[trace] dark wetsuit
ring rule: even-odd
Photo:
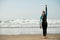
[[[42,26],[43,32],[43,36],[46,36],[47,32],[47,18],[45,14],[42,19]]]

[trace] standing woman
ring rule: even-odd
[[[40,18],[42,21],[40,28],[42,27],[43,31],[43,35],[45,39],[46,38],[47,30],[47,5],[45,5],[45,11],[42,11],[42,16]]]

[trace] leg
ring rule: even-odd
[[[46,36],[46,29],[43,29],[43,36]]]
[[[43,35],[46,39],[47,29],[47,24],[44,24],[43,27]]]

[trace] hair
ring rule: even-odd
[[[41,11],[44,13],[45,15],[45,11]]]

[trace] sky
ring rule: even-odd
[[[45,9],[45,5],[47,4],[48,15],[47,13],[48,16],[46,17],[49,19],[60,19],[60,0],[0,0],[0,20],[3,19],[1,20],[10,19],[40,19],[41,14],[44,9]]]

